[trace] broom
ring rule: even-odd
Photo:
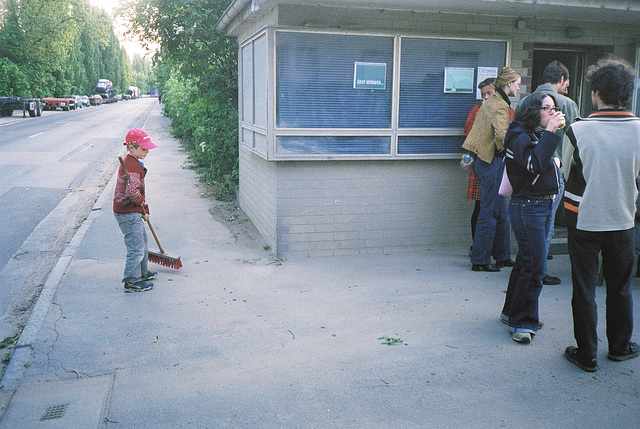
[[[149,219],[146,220],[146,221],[153,236],[159,249],[160,253],[148,251],[148,261],[152,263],[164,266],[178,270],[183,266],[179,256],[175,257],[167,255],[160,243],[156,233]],[[123,169],[127,180],[129,179],[129,174],[125,165],[122,157],[119,156],[118,158]],[[143,205],[141,207],[143,216],[146,216],[146,212]]]
[[[148,258],[149,262],[178,270],[182,267],[182,263],[179,256],[175,257],[167,255],[164,250],[160,243],[156,233],[149,218],[146,221],[159,249],[160,253],[148,251]],[[141,206],[143,215],[146,215],[146,212],[143,206]]]

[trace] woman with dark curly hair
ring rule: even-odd
[[[505,147],[507,151],[505,158],[506,171],[511,182],[513,191],[509,205],[509,217],[518,245],[518,253],[509,281],[505,302],[501,316],[502,321],[508,324],[514,340],[521,343],[529,343],[541,325],[538,311],[538,299],[541,292],[547,254],[546,237],[551,215],[552,200],[557,196],[559,185],[559,167],[553,160],[555,150],[561,138],[554,132],[565,125],[564,115],[557,106],[553,97],[543,92],[535,92],[522,101],[505,136]]]

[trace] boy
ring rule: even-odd
[[[149,211],[145,201],[145,178],[147,171],[142,161],[147,155],[150,149],[157,147],[151,140],[147,133],[141,129],[135,128],[129,131],[123,144],[127,146],[128,153],[124,160],[126,171],[120,165],[113,200],[113,212],[123,234],[127,253],[123,279],[125,292],[127,293],[148,291],[153,288],[153,283],[148,282],[157,276],[157,272],[148,271],[148,242],[144,223],[149,217]]]

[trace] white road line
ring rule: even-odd
[[[45,134],[44,132],[42,132],[29,136],[29,138],[37,137],[37,136]]]

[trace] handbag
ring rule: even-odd
[[[500,185],[498,192],[499,195],[505,197],[509,197],[511,196],[513,191],[512,186],[507,173],[506,165],[505,164],[504,168]]]

